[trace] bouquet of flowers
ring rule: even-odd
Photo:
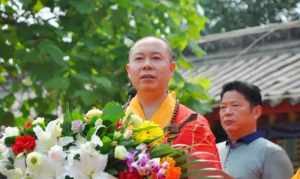
[[[8,127],[6,128],[0,141],[0,173],[6,176],[10,179],[49,179],[112,179],[116,178],[125,179],[140,179],[144,178],[155,179],[178,179],[186,175],[186,158],[185,153],[173,146],[164,143],[164,132],[158,125],[148,121],[144,121],[134,114],[125,115],[120,104],[115,103],[109,103],[104,107],[103,111],[95,108],[83,115],[76,111],[70,112],[63,117],[50,121],[40,117],[34,120],[28,120],[18,121],[16,127]]]

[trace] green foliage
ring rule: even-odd
[[[146,0],[66,0],[30,0],[22,1],[24,13],[16,19],[14,15],[21,10],[12,8],[7,1],[2,0],[0,5],[5,8],[0,11],[1,16],[0,21],[0,86],[1,95],[0,108],[0,120],[6,120],[7,116],[13,116],[12,107],[16,100],[15,95],[29,96],[18,100],[19,106],[16,110],[21,112],[22,116],[26,118],[34,111],[40,116],[55,116],[55,112],[60,105],[64,113],[69,109],[77,109],[81,111],[86,111],[94,106],[102,108],[104,104],[110,101],[118,101],[124,104],[127,99],[128,81],[125,69],[129,49],[132,42],[144,36],[151,35],[166,37],[177,54],[179,68],[191,69],[191,65],[187,62],[182,53],[190,42],[196,42],[200,37],[200,31],[204,28],[205,18],[198,14],[196,7],[200,0],[180,0],[168,1]],[[182,77],[175,77],[179,86],[171,85],[178,93],[183,102],[199,110],[200,103],[195,101],[201,98],[194,93],[201,93],[201,87],[191,87],[190,91],[181,90],[188,86],[194,85],[189,82],[184,81]],[[52,13],[61,14],[47,19],[39,17],[33,25],[23,20],[31,18],[37,13],[44,11],[47,6]],[[201,55],[201,50],[194,45],[192,49],[197,55]],[[193,101],[194,96],[197,96]]]
[[[205,0],[201,3],[204,8],[205,14],[208,18],[208,25],[205,31],[207,33],[216,33],[225,31],[229,31],[237,29],[245,28],[251,26],[257,26],[263,24],[273,23],[283,21],[282,16],[288,20],[298,20],[300,16],[299,12],[298,15],[294,10],[299,2],[299,0],[242,0],[238,1],[226,0]]]
[[[109,120],[114,123],[118,120],[122,118],[125,115],[121,105],[119,103],[113,102],[109,102],[111,103],[106,104],[103,110],[103,112],[102,119],[105,120]]]
[[[174,75],[174,77],[171,82],[170,87],[175,90],[178,97],[183,104],[186,104],[193,109],[199,112],[204,113],[210,112],[212,108],[211,107],[214,103],[213,99],[207,92],[210,87],[210,81],[207,79],[199,77],[193,78],[195,79],[184,80],[181,74],[177,72]]]
[[[14,136],[12,137],[6,137],[4,142],[6,146],[11,146],[15,143],[16,137]]]
[[[151,152],[151,157],[156,158],[154,157],[167,156],[180,156],[186,154],[183,151],[179,150],[177,150],[166,144],[160,144],[162,145],[158,145],[153,148]]]

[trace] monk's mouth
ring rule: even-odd
[[[155,79],[155,76],[154,75],[146,74],[147,75],[143,75],[139,78],[142,79]]]

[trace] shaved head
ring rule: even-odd
[[[168,42],[164,39],[158,37],[152,36],[149,36],[142,38],[135,42],[135,44],[130,48],[129,55],[129,60],[130,58],[132,53],[135,49],[138,46],[142,43],[146,41],[152,41],[161,42],[159,43],[163,44],[164,48],[165,48],[169,55],[169,59],[171,60],[175,60],[175,58],[173,54],[172,50]]]

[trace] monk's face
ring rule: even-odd
[[[147,91],[153,92],[162,91],[167,91],[168,87],[168,83],[172,76],[175,68],[175,63],[171,59],[171,55],[165,42],[159,39],[155,38],[144,38],[136,43],[132,48],[129,57],[129,62],[126,67],[129,79],[138,92]]]

